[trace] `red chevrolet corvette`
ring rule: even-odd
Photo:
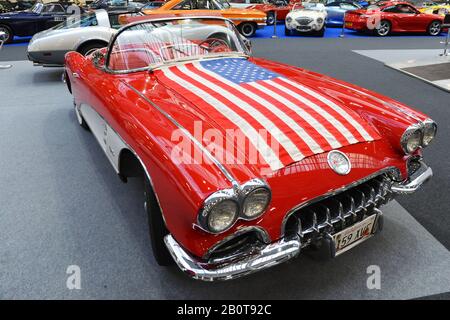
[[[436,123],[425,115],[391,99],[351,84],[289,65],[251,57],[249,43],[240,35],[231,21],[220,17],[178,17],[135,22],[122,28],[111,40],[107,48],[99,49],[86,57],[76,52],[66,53],[65,78],[68,89],[73,94],[75,111],[80,125],[91,131],[122,181],[138,176],[144,177],[145,205],[155,259],[161,266],[174,262],[191,277],[207,281],[231,279],[270,267],[295,257],[305,248],[323,243],[332,257],[337,256],[375,235],[383,227],[383,215],[379,208],[399,193],[412,193],[433,175],[423,159],[423,150],[434,138],[437,128]]]
[[[390,2],[382,2],[377,9],[370,9],[365,8],[347,12],[345,16],[345,28],[360,31],[373,31],[380,36],[386,36],[392,33],[411,32],[415,32],[426,33],[433,36],[439,35],[442,31],[443,17],[439,15],[422,13],[416,8],[408,2],[388,1]]]

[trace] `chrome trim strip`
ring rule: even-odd
[[[283,219],[281,229],[281,237],[285,236],[285,230],[286,224],[291,215],[302,208],[325,199],[326,198],[331,197],[347,190],[355,187],[361,184],[370,180],[375,177],[384,173],[387,173],[392,170],[395,170],[395,167],[391,166],[393,167],[388,167],[373,173],[372,174],[350,184],[322,195],[309,201],[299,204],[290,209]]]
[[[433,172],[431,168],[426,165],[423,161],[420,161],[421,167],[410,177],[409,182],[403,183],[396,183],[392,186],[391,190],[396,193],[401,194],[410,194],[414,192],[418,189],[433,176]]]
[[[189,137],[194,144],[202,150],[232,184],[234,188],[239,187],[239,183],[237,181],[232,175],[207,149],[188,131],[176,120],[169,114],[161,108],[148,98],[135,88],[126,82],[122,80],[120,81],[131,89],[143,99],[146,101],[163,115],[170,121],[185,134]]]
[[[206,281],[229,280],[233,279],[259,271],[279,264],[297,256],[300,252],[301,246],[299,237],[288,240],[282,239],[276,242],[264,246],[258,253],[244,257],[239,261],[228,265],[224,265],[214,269],[204,268],[208,266],[186,252],[173,237],[169,233],[164,239],[166,245],[170,253],[181,270],[186,273],[194,279]]]
[[[229,18],[226,20],[237,21],[262,21],[266,22],[266,18]]]

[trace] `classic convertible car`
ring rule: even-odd
[[[174,262],[191,277],[207,281],[231,279],[273,266],[295,257],[306,248],[322,245],[333,256],[337,256],[371,237],[383,228],[383,216],[380,207],[399,193],[412,193],[433,175],[423,159],[423,150],[434,138],[437,128],[436,123],[425,115],[389,98],[345,82],[295,67],[250,56],[249,43],[239,34],[231,21],[220,17],[186,17],[142,21],[127,25],[117,33],[106,48],[99,49],[87,57],[72,51],[66,55],[65,82],[74,99],[74,108],[79,124],[92,132],[122,181],[137,176],[144,176],[145,204],[155,260],[163,266]]]
[[[360,9],[352,11],[348,11],[345,16],[345,28],[361,32],[369,31],[373,31],[379,36],[386,36],[392,33],[417,32],[426,33],[432,36],[439,36],[442,30],[443,17],[436,14],[432,14],[422,13],[408,2],[389,1],[380,3],[379,9],[375,10]]]
[[[320,3],[308,3],[306,2],[301,5],[299,4],[295,4],[291,12],[287,16],[285,22],[285,35],[290,35],[293,33],[304,33],[315,34],[319,36],[324,36],[325,30],[325,24],[327,17],[327,13],[326,9],[324,5]]]
[[[169,15],[173,14],[174,15],[186,16],[187,14],[194,15],[200,15],[205,16],[209,14],[219,14],[223,17],[230,19],[237,27],[240,33],[246,37],[251,37],[255,35],[257,29],[262,28],[266,25],[266,14],[262,11],[251,9],[244,9],[232,8],[226,0],[170,0],[159,8],[152,10],[143,10],[144,13],[148,15],[160,15],[164,14]]]
[[[107,11],[101,9],[93,12],[87,13],[80,17],[68,18],[66,22],[62,23],[51,29],[35,34],[29,43],[27,50],[29,60],[34,62],[35,65],[50,66],[64,66],[64,55],[70,51],[76,51],[83,55],[87,55],[99,48],[106,47],[112,37],[122,25],[120,24],[119,19],[122,15],[135,16],[136,14],[131,12]]]

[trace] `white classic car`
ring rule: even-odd
[[[79,17],[75,16],[60,24],[47,30],[35,34],[29,43],[27,51],[28,57],[35,65],[44,66],[64,66],[64,55],[70,51],[76,51],[84,55],[88,55],[99,48],[106,47],[110,39],[122,26],[119,22],[119,16],[128,12],[113,11],[108,13],[105,9],[102,9],[84,14]]]
[[[323,37],[325,30],[325,22],[327,17],[327,13],[326,9],[324,5],[320,3],[303,3],[303,5],[297,3],[293,8],[288,14],[285,21],[285,35],[290,35],[294,32],[309,33],[313,33]]]

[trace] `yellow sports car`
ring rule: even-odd
[[[438,14],[444,16],[447,14],[450,14],[450,4],[446,3],[442,3],[424,2],[421,8],[419,8],[419,11],[423,13],[434,14]]]

